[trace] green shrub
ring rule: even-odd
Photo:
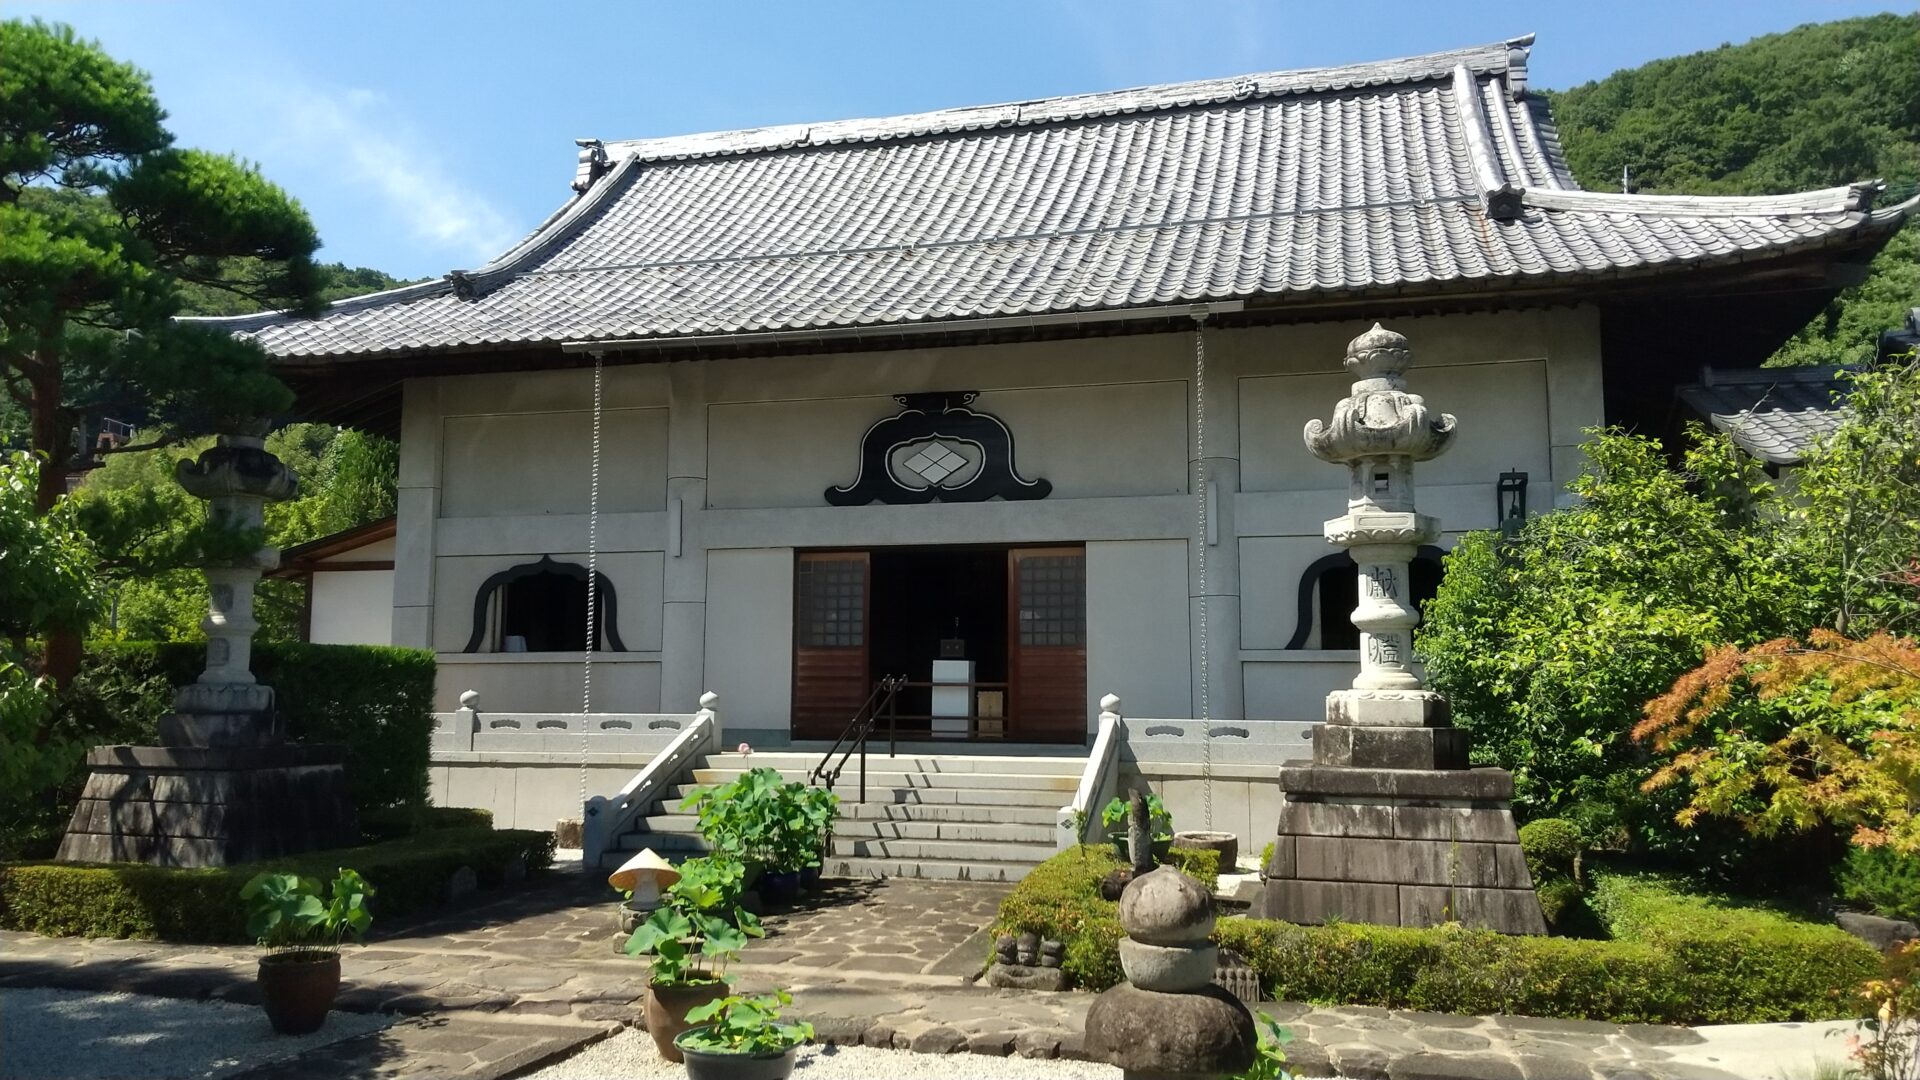
[[[435,661],[430,651],[374,646],[322,645],[286,642],[255,642],[251,668],[261,682],[274,687],[276,707],[285,715],[289,737],[306,743],[338,743],[346,748],[349,783],[357,812],[427,803]],[[86,665],[104,681],[137,687],[156,674],[175,687],[192,682],[205,665],[205,643],[99,642],[91,645]],[[149,695],[126,708],[165,708]],[[151,724],[157,717],[126,717],[127,722]]]
[[[1920,921],[1920,857],[1900,854],[1883,847],[1869,848],[1854,847],[1850,849],[1838,875],[1838,893],[1843,900],[1866,907],[1882,917]]]
[[[1802,920],[1772,908],[1740,905],[1722,896],[1685,891],[1677,880],[1653,874],[1595,873],[1590,904],[1607,932],[1618,941],[1649,945],[1673,958],[1691,1022],[1732,1023],[1818,1020],[1852,1015],[1856,988],[1878,972],[1880,958],[1871,947],[1834,926]]]
[[[1685,1003],[1671,991],[1675,974],[1671,960],[1653,948],[1622,943],[1510,936],[1452,926],[1423,929],[1355,925],[1303,926],[1267,920],[1231,919],[1220,922],[1215,939],[1245,957],[1275,998],[1322,1004],[1353,1004],[1465,1014],[1503,1013],[1634,1022],[1668,1022],[1684,1015]]]
[[[1167,862],[1202,884],[1210,893],[1216,889],[1218,881],[1220,852],[1212,849],[1190,849],[1174,848],[1169,850]]]
[[[360,813],[357,823],[366,843],[377,843],[437,830],[462,828],[488,830],[494,827],[492,811],[481,808],[424,806],[417,805],[377,809]]]
[[[1629,1022],[1676,1023],[1808,1020],[1851,1016],[1853,989],[1876,970],[1877,958],[1871,949],[1835,928],[1801,922],[1779,913],[1679,894],[1663,879],[1607,875],[1603,887],[1607,922],[1618,940],[1509,936],[1451,925],[1426,929],[1350,925],[1306,926],[1237,917],[1219,921],[1214,940],[1244,956],[1276,999],[1472,1014],[1502,1013]],[[1108,848],[1088,846],[1061,853],[1037,867],[1002,902],[995,931],[1034,933],[1065,942],[1063,967],[1077,986],[1097,991],[1120,982],[1118,906],[1098,897],[1100,880],[1123,864]],[[1556,913],[1563,923],[1592,919],[1576,886]]]
[[[1557,818],[1542,818],[1529,823],[1518,830],[1518,839],[1535,887],[1562,880],[1575,882],[1579,881],[1579,862],[1585,847],[1584,838],[1579,827],[1569,821]]]
[[[226,868],[182,869],[129,864],[98,865],[29,863],[0,864],[0,928],[30,931],[53,936],[132,937],[187,942],[248,943],[240,889],[256,873],[281,870],[330,880],[341,866],[352,866],[379,890],[371,907],[382,920],[432,910],[444,903],[448,881],[460,867],[471,867],[482,886],[500,884],[517,860],[531,873],[545,870],[552,863],[553,834],[526,830],[486,830],[468,827],[436,829],[399,840]]]

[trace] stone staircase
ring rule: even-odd
[[[1056,811],[1071,801],[1085,764],[1084,756],[962,755],[901,752],[896,758],[869,751],[865,802],[859,802],[858,760],[850,761],[835,786],[842,800],[823,874],[830,877],[895,877],[952,880],[1015,881],[1056,852]],[[820,759],[819,753],[757,752],[746,758],[730,753],[707,756],[692,771],[691,782],[674,785],[667,796],[645,810],[640,828],[620,836],[602,858],[606,867],[616,866],[641,848],[650,848],[672,859],[705,851],[694,816],[679,812],[678,805],[696,786],[725,783],[751,768],[775,768],[788,780],[803,780]]]

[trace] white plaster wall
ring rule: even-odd
[[[740,729],[788,730],[791,726],[793,554],[791,548],[709,550],[705,655],[708,685],[720,696],[718,711],[724,732]]]
[[[463,691],[478,691],[482,709],[499,712],[579,712],[582,704],[582,663],[578,654],[439,654],[434,709],[441,712],[458,709]],[[661,711],[659,654],[630,654],[596,653],[592,671],[593,711],[649,713]]]
[[[440,513],[447,517],[580,513],[587,507],[590,493],[592,417],[588,410],[544,413],[447,416],[444,428],[445,479]],[[602,512],[659,510],[664,502],[668,413],[657,409],[610,409],[603,412],[600,496]]]
[[[319,644],[391,645],[392,616],[394,601],[394,572],[390,570],[315,572],[311,579],[311,616],[309,641]]]
[[[1084,542],[1089,545],[1089,699],[1119,691],[1132,714],[1190,715],[1193,503],[1187,492],[1192,333],[1182,332],[1081,340],[609,367],[605,370],[606,444],[600,562],[619,588],[622,636],[638,655],[624,696],[658,695],[660,661],[677,664],[673,685],[716,690],[728,725],[785,730],[790,704],[792,550],[922,544]],[[1222,534],[1209,562],[1214,663],[1245,696],[1246,718],[1318,720],[1324,693],[1352,676],[1350,656],[1278,654],[1292,628],[1299,569],[1326,552],[1320,524],[1344,506],[1344,472],[1308,456],[1299,430],[1349,391],[1340,363],[1346,342],[1371,323],[1361,320],[1207,332],[1211,372],[1209,457],[1227,482],[1215,510]],[[394,641],[445,649],[464,646],[477,585],[488,573],[547,554],[583,562],[591,372],[580,370],[409,380],[403,422],[400,537],[396,546]],[[1496,474],[1515,467],[1531,474],[1531,508],[1540,512],[1577,468],[1580,430],[1602,420],[1597,314],[1586,308],[1393,320],[1414,344],[1411,390],[1461,419],[1457,446],[1418,473],[1420,506],[1454,530],[1492,526]],[[1010,424],[1021,475],[1052,481],[1056,493],[1038,502],[832,508],[822,492],[853,480],[861,432],[896,409],[891,394],[978,389],[977,406]],[[467,672],[529,710],[577,709],[577,663],[567,676],[532,675],[503,665]],[[680,581],[672,598],[699,616],[664,625],[665,580]],[[667,468],[669,441],[683,460]]]
[[[1191,670],[1189,656],[1187,545],[1184,540],[1095,542],[1086,545],[1089,731],[1097,724],[1099,698],[1109,693],[1120,695],[1126,716],[1182,716],[1188,711]]]
[[[1027,480],[1043,478],[1053,484],[1050,499],[1176,494],[1185,490],[1186,382],[1170,381],[983,391],[973,407],[1000,417],[1014,435],[1016,470]],[[827,487],[851,485],[859,470],[859,436],[875,422],[897,414],[900,407],[887,395],[802,400],[719,403],[709,408],[709,505],[718,508],[820,506]]]

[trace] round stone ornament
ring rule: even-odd
[[[1127,886],[1119,902],[1119,920],[1131,939],[1160,946],[1194,944],[1206,941],[1214,930],[1215,920],[1212,897],[1198,882],[1170,866],[1162,867],[1138,877]]]

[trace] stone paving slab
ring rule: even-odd
[[[509,1060],[524,1068],[639,1020],[646,965],[619,954],[614,911],[603,887],[576,873],[558,874],[463,911],[383,928],[372,943],[343,949],[342,1009],[422,1017],[338,1051],[361,1054],[361,1064],[312,1075],[378,1075],[402,1071],[487,1077]],[[794,1014],[813,1021],[823,1042],[918,1050],[1043,1058],[1080,1056],[1085,1011],[1094,995],[996,990],[968,983],[985,954],[984,928],[1006,887],[948,882],[847,882],[793,911],[766,916],[769,938],[753,942],[733,973],[744,990],[788,987],[796,996]],[[1721,1040],[1691,1029],[1516,1017],[1461,1017],[1360,1007],[1332,1008],[1280,1002],[1261,1006],[1294,1031],[1289,1053],[1297,1076],[1392,1080],[1756,1080],[1751,1065],[1732,1065],[1725,1048],[1760,1036]],[[0,986],[45,986],[253,1002],[257,949],[46,937],[0,931]],[[1778,1061],[1793,1047],[1829,1060],[1840,1057],[1840,1041],[1774,1024],[1766,1029]]]
[[[572,1054],[623,1029],[619,1023],[595,1026],[514,1023],[457,1015],[449,1017],[418,1017],[399,1022],[379,1032],[337,1042],[290,1060],[275,1061],[236,1076],[232,1080],[337,1080],[342,1077],[432,1076],[475,1080],[504,1080],[544,1063]]]

